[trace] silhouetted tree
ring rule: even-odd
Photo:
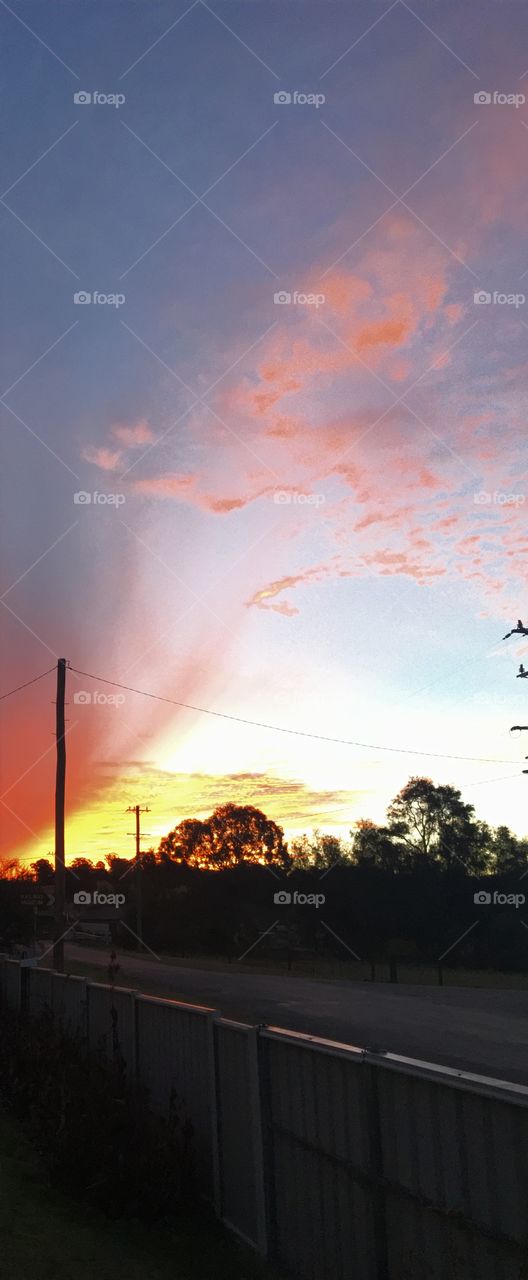
[[[391,831],[387,826],[381,826],[367,819],[359,819],[356,824],[355,831],[351,833],[353,837],[353,860],[359,866],[365,866],[384,869],[395,873],[402,870],[412,862],[411,854],[404,844],[396,842],[395,831]]]
[[[54,869],[52,863],[47,859],[41,858],[31,864],[31,871],[35,880],[40,884],[52,884],[54,880]]]
[[[285,868],[290,864],[283,829],[253,806],[229,803],[218,807],[206,821],[187,819],[181,823],[161,841],[159,849],[160,860],[166,858],[204,869],[222,869],[236,866],[244,862],[278,865]]]
[[[292,865],[297,870],[311,870],[322,871],[351,861],[351,851],[339,837],[331,834],[315,831],[311,838],[306,834],[296,838],[288,844]]]
[[[528,869],[528,841],[517,838],[506,825],[501,825],[493,832],[491,845],[495,872],[499,874],[506,874],[513,873],[520,876]]]
[[[169,859],[175,862],[198,866],[208,864],[211,858],[212,850],[212,841],[209,821],[202,821],[190,818],[184,820],[161,841],[158,852],[160,860]]]
[[[474,807],[463,801],[459,790],[448,784],[435,785],[430,778],[412,777],[394,799],[388,809],[389,829],[395,841],[403,845],[413,856],[413,860],[438,861],[449,870],[458,861],[461,865],[466,857],[466,870],[484,869],[484,828],[479,832],[474,817]],[[467,856],[477,854],[477,869],[467,863]]]
[[[7,880],[28,880],[32,879],[32,873],[29,867],[25,866],[18,858],[14,858],[5,860],[0,863],[0,878]]]

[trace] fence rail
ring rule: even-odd
[[[120,1057],[129,1080],[147,1088],[152,1109],[166,1115],[173,1100],[191,1128],[199,1188],[227,1226],[299,1280],[505,1280],[528,1280],[528,1091],[526,1087],[275,1028],[255,1028],[219,1017],[214,1010],[153,997],[0,959],[0,1000],[25,1019],[49,1010],[92,1051]]]

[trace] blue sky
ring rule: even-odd
[[[69,763],[69,849],[72,855],[122,845],[127,803],[155,800],[154,833],[223,799],[255,800],[292,831],[325,824],[346,831],[358,816],[378,816],[411,772],[458,784],[484,817],[524,830],[522,747],[507,732],[522,716],[524,685],[514,679],[523,643],[496,644],[523,610],[525,530],[526,247],[528,114],[524,100],[524,11],[519,4],[308,4],[301,0],[204,4],[76,3],[46,7],[14,1],[0,7],[4,55],[2,269],[5,298],[0,349],[4,473],[5,685],[11,687],[67,655],[73,666],[179,700],[253,719],[359,741],[412,748],[416,756],[327,745],[218,721],[128,695],[124,706],[71,704]],[[6,765],[5,851],[42,852],[51,840],[53,767],[50,682],[8,704],[16,755]],[[124,102],[74,102],[77,93],[124,95]],[[500,762],[429,760],[432,752]],[[294,100],[294,93],[325,96],[318,104]],[[70,676],[71,700],[81,678]]]

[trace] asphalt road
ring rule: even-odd
[[[316,980],[286,975],[268,975],[201,969],[120,952],[119,985],[213,1008],[226,1017],[252,1024],[265,1023],[358,1046],[380,1049],[459,1069],[528,1085],[528,992],[515,990],[436,987],[361,983],[344,980]],[[101,981],[106,981],[109,951],[71,943],[66,946],[66,967],[74,971],[76,962],[101,967]]]

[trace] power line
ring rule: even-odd
[[[30,680],[6,693],[0,695],[0,700],[3,700],[11,696],[21,690],[37,682],[45,676],[56,670],[55,665],[53,667]]]
[[[87,678],[171,705],[249,726],[326,742],[394,753],[409,754],[429,758],[458,760],[481,763],[495,763],[514,764],[514,761],[501,758],[487,758],[428,752],[406,748],[354,741],[307,731],[256,721],[238,716],[186,703],[125,685],[125,684],[71,667],[72,671]]]

